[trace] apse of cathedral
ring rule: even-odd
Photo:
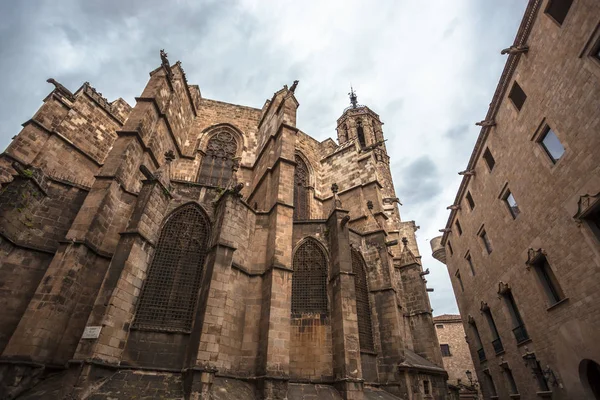
[[[280,89],[258,109],[203,98],[198,86],[189,84],[180,62],[172,64],[161,50],[161,65],[150,74],[149,82],[132,107],[122,99],[109,102],[87,82],[74,93],[53,79],[47,81],[55,87],[0,157],[0,305],[0,397],[10,399],[122,399],[139,398],[192,399],[446,399],[448,390],[425,281],[415,236],[415,221],[401,221],[380,116],[350,93],[350,102],[337,121],[337,140],[318,141],[297,127],[299,81]]]

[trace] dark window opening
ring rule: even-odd
[[[459,220],[456,220],[455,225],[459,236],[462,235],[462,228],[460,224]]]
[[[545,12],[553,18],[558,24],[562,25],[567,15],[572,4],[572,0],[550,0],[546,9]]]
[[[236,162],[235,158],[237,147],[237,143],[232,133],[225,131],[221,131],[211,137],[207,144],[204,157],[203,156],[198,178],[199,183],[212,186],[222,187],[226,187],[232,177],[234,168],[236,168]]]
[[[516,201],[513,195],[510,191],[510,190],[504,195],[504,200],[514,220],[515,220],[520,213],[520,210]]]
[[[321,247],[315,239],[309,238],[301,244],[294,254],[293,261],[292,292],[291,304],[292,314],[299,316],[304,313],[313,314],[327,314],[328,310],[327,291],[327,262],[326,257]]]
[[[513,85],[509,94],[509,97],[515,106],[519,111],[521,110],[525,102],[527,97],[525,93],[518,83],[515,81]]]
[[[447,357],[451,356],[449,344],[440,344],[440,346],[441,352],[443,357]]]
[[[478,357],[479,361],[482,362],[486,360],[486,357],[481,338],[476,324],[474,320],[470,320],[469,323],[473,332],[473,335],[475,340],[475,344],[478,350],[477,349]]]
[[[361,254],[356,250],[352,249],[351,253],[352,263],[352,271],[355,275],[355,289],[357,314],[359,333],[359,345],[361,350],[374,351],[374,346],[372,328],[371,311],[365,262]]]
[[[490,310],[488,309],[484,314],[489,326],[493,341],[492,342],[493,347],[496,353],[496,354],[500,353],[504,351],[503,345],[501,340],[494,320]]]
[[[487,164],[490,171],[492,171],[495,165],[495,160],[489,149],[490,148],[486,148],[485,153],[484,151],[483,157]]]
[[[480,234],[481,239],[488,254],[491,254],[492,250],[493,250],[492,247],[491,243],[485,230],[482,230],[482,232]]]
[[[565,151],[564,147],[556,135],[550,127],[547,127],[543,136],[541,137],[540,142],[543,148],[547,154],[551,159],[553,163],[556,163],[563,155]]]
[[[424,380],[423,383],[424,393],[425,395],[429,395],[430,393],[430,384],[428,380]]]
[[[467,191],[466,198],[471,210],[473,210],[475,208],[475,204],[473,199],[469,191],[468,193]]]
[[[453,254],[453,249],[451,244],[449,240],[447,243],[447,244],[450,254],[451,257]]]
[[[295,158],[296,165],[294,177],[294,207],[293,216],[294,220],[307,220],[310,218],[309,213],[309,198],[310,193],[309,188],[309,171],[307,165],[300,156],[296,155]]]
[[[443,329],[444,327],[444,325],[442,324],[437,324],[435,325],[437,329]]]
[[[470,253],[468,253],[465,257],[469,265],[472,275],[475,276],[475,271],[474,267]]]
[[[561,290],[557,280],[546,258],[542,257],[540,260],[533,265],[539,280],[546,294],[551,305],[555,304],[564,299],[564,295]]]
[[[600,241],[600,205],[599,203],[584,219],[594,234],[597,240]]]
[[[489,390],[491,398],[492,397],[497,397],[497,393],[495,385],[491,374],[488,370],[484,370],[484,374],[487,388]]]
[[[359,141],[360,144],[362,148],[366,147],[366,143],[364,134],[364,130],[362,124],[363,123],[359,120],[357,123],[357,134]]]
[[[149,330],[180,332],[189,332],[192,326],[194,311],[202,276],[203,266],[207,251],[210,227],[209,220],[201,210],[194,204],[189,204],[178,209],[171,214],[161,231],[155,253],[145,282],[141,293],[140,300],[133,325],[134,328]]]
[[[464,291],[464,287],[463,282],[461,278],[460,272],[458,270],[455,275],[460,285],[461,291],[465,292]]]
[[[535,365],[533,368],[533,372],[535,377],[538,384],[538,387],[540,391],[550,391],[547,381],[539,361],[535,359]]]
[[[523,321],[520,314],[517,306],[511,291],[509,291],[503,295],[506,302],[513,325],[513,333],[518,344],[523,342],[529,339],[529,337]]]
[[[511,369],[505,364],[503,364],[502,367],[504,373],[508,384],[509,394],[519,394],[515,379],[514,378]]]

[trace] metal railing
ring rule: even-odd
[[[486,357],[485,352],[483,348],[481,348],[477,350],[478,355],[480,363],[481,362],[486,361]]]
[[[497,339],[493,341],[492,342],[493,347],[496,353],[496,354],[500,353],[504,351],[503,345],[500,338]]]
[[[517,342],[517,343],[521,343],[529,339],[529,337],[524,325],[520,325],[513,329],[513,333]]]

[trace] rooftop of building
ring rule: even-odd
[[[459,322],[462,320],[460,315],[458,314],[441,314],[443,315],[435,316],[433,319],[434,322]]]

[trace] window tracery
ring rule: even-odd
[[[305,220],[310,219],[309,200],[309,171],[307,165],[300,156],[296,155],[295,158],[296,165],[294,177],[294,207],[293,220]]]
[[[371,312],[367,279],[364,259],[358,251],[353,248],[351,252],[352,264],[352,270],[355,275],[355,290],[358,325],[360,350],[374,351],[374,345],[372,329]]]
[[[206,147],[205,154],[203,158],[199,173],[198,182],[206,185],[222,187],[226,187],[232,177],[234,169],[236,166],[236,153],[238,145],[234,135],[230,132],[223,130],[212,136],[209,140]]]
[[[327,314],[328,303],[327,298],[327,259],[324,252],[315,239],[309,238],[295,251],[293,262],[292,293],[292,314],[298,315],[303,313],[320,314]]]

